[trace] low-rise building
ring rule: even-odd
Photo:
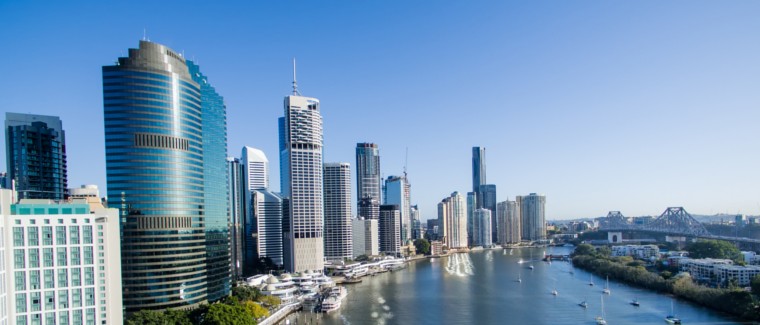
[[[431,245],[430,247],[431,255],[439,255],[443,254],[443,243],[440,241],[431,241],[430,244]]]
[[[714,268],[715,278],[718,283],[727,283],[733,278],[739,286],[744,287],[749,286],[753,277],[756,275],[760,274],[760,266],[753,265],[749,266],[729,265],[718,265]]]
[[[726,265],[733,265],[733,261],[729,259],[714,259],[710,258],[700,259],[695,259],[687,258],[679,260],[679,269],[684,272],[688,272],[692,278],[698,281],[713,282],[717,280],[716,270],[715,272],[717,266]]]
[[[621,246],[612,246],[612,256],[631,256],[635,258],[642,259],[649,259],[653,257],[659,257],[659,248],[655,245],[623,245]]]

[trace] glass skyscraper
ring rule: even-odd
[[[356,148],[356,162],[357,184],[357,201],[361,205],[361,201],[367,198],[374,199],[378,204],[382,201],[381,197],[382,181],[380,171],[380,161],[379,150],[377,144],[371,143],[357,143]],[[361,212],[373,212],[359,209],[359,216],[369,219],[377,219],[379,215],[362,215]]]
[[[6,154],[8,182],[14,180],[18,198],[61,200],[65,199],[67,188],[67,173],[65,135],[60,118],[53,116],[13,113],[7,112],[5,121],[6,137]],[[10,188],[11,184],[6,184]]]
[[[227,174],[230,214],[230,240],[231,276],[235,279],[241,278],[243,274],[244,231],[243,230],[245,218],[248,210],[246,207],[247,198],[246,197],[248,192],[245,186],[244,169],[245,165],[241,163],[240,159],[232,157],[227,157]]]
[[[481,185],[486,185],[486,156],[485,148],[481,147],[472,147],[472,172],[473,192],[476,193],[476,208],[483,208],[483,203],[484,201],[481,195],[482,194],[480,189]]]
[[[216,300],[228,294],[230,287],[230,271],[227,186],[226,179],[226,109],[222,99],[199,71],[198,67],[167,47],[156,43],[141,41],[138,49],[129,49],[129,56],[119,58],[116,65],[103,67],[104,113],[106,151],[107,193],[111,203],[121,208],[123,301],[127,314],[141,310],[186,307]]]
[[[350,163],[324,163],[324,170],[324,253],[327,260],[341,261],[352,256],[351,199],[351,186]]]

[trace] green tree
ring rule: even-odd
[[[354,260],[358,262],[367,261],[369,260],[368,256],[363,254],[358,256],[354,259]]]
[[[253,318],[242,305],[229,305],[220,303],[216,303],[209,306],[208,311],[204,317],[202,325],[255,325],[256,323]]]
[[[429,241],[423,238],[422,238],[414,240],[414,244],[415,248],[418,254],[430,255],[430,245]]]
[[[167,325],[171,324],[163,312],[150,310],[142,310],[129,315],[125,324],[130,325]]]
[[[751,286],[752,292],[756,295],[760,296],[760,274],[758,274],[753,277],[751,281]]]
[[[189,312],[186,310],[173,309],[169,309],[164,312],[164,316],[168,323],[168,324],[179,325],[193,325]]]
[[[595,250],[593,246],[589,244],[579,244],[575,249],[573,255],[591,255],[595,253]]]
[[[245,301],[242,305],[246,312],[250,316],[254,319],[259,319],[263,317],[269,316],[269,313],[267,309],[258,303],[251,301]]]
[[[257,288],[243,285],[232,287],[232,297],[236,298],[239,302],[252,301],[257,301],[262,295],[260,291]]]
[[[281,303],[281,299],[277,297],[268,295],[264,295],[258,299],[258,303],[259,302],[268,307],[273,308],[277,308]]]
[[[691,244],[685,249],[690,252],[689,256],[693,258],[708,258],[729,259],[737,261],[741,260],[740,250],[733,244],[729,242],[720,240],[701,240]]]

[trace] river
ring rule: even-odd
[[[570,254],[571,247],[539,248],[499,249],[457,254],[446,257],[411,262],[406,269],[365,278],[362,283],[347,285],[348,296],[339,310],[329,314],[301,312],[289,316],[291,324],[572,324],[595,324],[594,318],[602,313],[602,297],[604,301],[604,313],[608,324],[665,324],[664,317],[670,314],[672,305],[676,315],[686,324],[742,324],[734,318],[673,297],[626,285],[610,280],[611,295],[602,294],[606,280],[574,267],[568,262],[556,261],[549,263],[541,261],[544,252],[552,254]],[[634,298],[640,302],[640,308],[629,304]],[[589,306],[585,309],[577,305],[585,299]],[[558,295],[551,294],[556,288]],[[595,285],[589,286],[591,280]]]

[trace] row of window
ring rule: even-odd
[[[55,226],[55,234],[53,231],[54,226],[45,226],[39,227],[33,226],[27,227],[27,246],[40,246],[40,227],[41,229],[41,240],[43,246],[52,246],[55,238],[55,245],[65,245],[69,244],[73,245],[88,244],[93,244],[93,239],[92,226],[87,225],[83,226]],[[13,239],[14,247],[24,247],[24,227],[13,227]],[[99,229],[102,230],[103,225],[98,225]],[[81,227],[81,236],[80,234]]]

